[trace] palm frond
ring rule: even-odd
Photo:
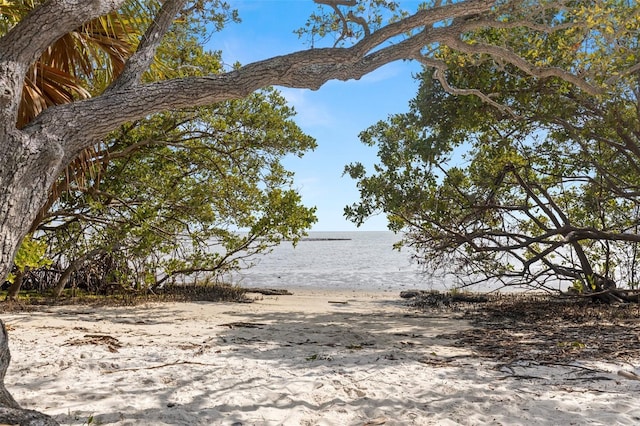
[[[82,82],[73,76],[55,67],[50,66],[41,62],[37,62],[31,67],[26,76],[23,91],[22,100],[19,111],[18,126],[22,127],[45,109],[51,106],[67,103],[79,98],[86,98],[91,95],[83,86]]]
[[[17,126],[23,127],[45,109],[50,106],[88,97],[101,91],[121,73],[127,60],[135,50],[140,38],[149,22],[149,11],[144,2],[137,0],[131,0],[125,7],[108,15],[97,18],[60,38],[47,49],[30,69],[25,83]],[[28,13],[40,4],[41,0],[0,0],[0,36],[8,31]]]

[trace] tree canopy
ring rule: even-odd
[[[378,210],[388,214],[392,229],[408,231],[404,242],[416,249],[416,255],[430,270],[451,273],[466,285],[488,280],[508,284],[525,284],[552,289],[564,280],[582,291],[599,293],[618,283],[637,288],[638,198],[638,73],[630,71],[638,61],[639,7],[634,3],[614,1],[595,9],[577,5],[573,13],[585,15],[590,26],[577,29],[569,25],[566,30],[543,35],[530,31],[506,31],[493,28],[469,35],[477,43],[500,37],[520,55],[550,66],[589,70],[593,83],[608,90],[593,95],[555,77],[540,80],[491,57],[450,50],[443,52],[440,61],[458,66],[447,69],[446,78],[436,69],[426,69],[421,77],[421,86],[409,113],[394,116],[362,133],[362,142],[378,146],[380,162],[371,175],[359,164],[348,165],[347,172],[358,181],[362,199],[345,211],[357,223]],[[552,15],[561,27],[576,18],[571,15]]]
[[[70,0],[55,0],[41,3],[29,14],[9,28],[0,41],[2,76],[3,143],[11,154],[3,156],[3,193],[2,230],[2,275],[6,276],[19,242],[33,224],[36,212],[46,203],[44,198],[58,176],[79,154],[119,126],[162,111],[213,104],[224,100],[242,98],[256,90],[273,84],[316,89],[328,80],[357,78],[387,63],[401,59],[414,59],[440,71],[449,66],[440,56],[450,48],[467,54],[488,55],[536,78],[558,78],[594,95],[603,89],[587,70],[557,67],[533,61],[515,51],[498,38],[493,44],[469,42],[468,36],[479,29],[498,28],[504,33],[520,27],[542,34],[584,27],[587,14],[580,16],[570,2],[500,2],[477,0],[426,3],[416,11],[402,11],[397,3],[375,0],[363,2],[339,1],[320,1],[327,9],[311,16],[301,33],[313,39],[333,36],[334,47],[313,48],[243,66],[227,72],[156,80],[145,80],[158,48],[178,14],[182,20],[194,12],[216,17],[224,3],[180,0],[167,0],[160,7],[148,9],[150,25],[112,84],[83,101],[74,101],[45,110],[22,128],[16,127],[22,92],[28,69],[55,41],[87,22],[131,5],[129,1],[97,1],[89,8]],[[559,22],[557,17],[572,13],[572,22]]]
[[[588,1],[512,0],[434,0],[416,5],[416,10],[402,10],[398,2],[383,0],[314,0],[321,7],[299,32],[311,42],[311,48],[241,66],[193,75],[149,76],[159,49],[176,22],[187,20],[195,14],[208,19],[223,16],[234,17],[224,2],[197,0],[166,0],[158,3],[127,0],[45,0],[0,3],[5,11],[13,4],[31,5],[32,12],[10,19],[1,14],[0,63],[0,143],[3,148],[0,160],[0,277],[8,276],[18,247],[51,200],[50,191],[70,164],[83,152],[109,139],[109,133],[158,114],[211,106],[242,98],[273,85],[318,90],[326,81],[357,79],[388,63],[399,60],[416,60],[428,67],[447,94],[477,96],[473,110],[492,104],[501,115],[518,116],[517,93],[529,93],[528,104],[537,102],[536,86],[553,88],[567,99],[583,99],[579,112],[592,113],[594,108],[603,108],[610,120],[620,113],[624,119],[632,110],[611,108],[612,102],[629,96],[633,76],[640,68],[633,48],[634,20],[638,16],[635,3],[609,0]],[[21,119],[22,98],[32,68],[58,40],[95,20],[125,10],[144,12],[143,33],[137,37],[117,76],[108,84],[83,70],[93,84],[88,94],[70,91],[65,103],[37,111],[31,120]],[[581,131],[591,132],[599,122],[595,119],[586,126],[580,120],[591,116],[577,115],[568,127],[553,123],[570,138]],[[631,158],[635,142],[621,138],[606,146]],[[0,379],[9,361],[4,329],[0,336]],[[451,174],[452,188],[469,186],[465,170]],[[0,385],[0,403],[10,411],[20,407]],[[542,210],[547,198],[537,185],[528,197]],[[508,167],[502,167],[509,179],[519,179],[520,159]],[[295,204],[288,192],[272,191],[276,203]],[[591,54],[608,50],[616,60],[589,61]],[[95,194],[84,199],[92,209],[94,199],[104,204],[105,196]],[[581,241],[588,229],[580,228],[567,239]],[[450,204],[462,201],[454,190],[444,200]],[[627,33],[629,44],[619,48],[615,42]],[[485,71],[486,78],[479,79],[464,70]],[[146,152],[151,156],[162,155],[162,145]],[[154,166],[150,160],[140,158],[139,168]],[[529,90],[510,92],[523,83]],[[508,166],[502,155],[496,165]],[[275,173],[282,184],[287,174]],[[612,138],[604,131],[603,145]],[[433,156],[429,148],[423,151],[426,157]],[[582,172],[593,182],[592,172]],[[135,139],[122,139],[135,144]],[[521,152],[513,157],[525,157]]]
[[[207,271],[206,279],[211,281],[230,270],[250,263],[249,258],[284,240],[296,241],[315,220],[312,208],[302,208],[299,195],[291,189],[291,174],[282,167],[280,160],[285,155],[301,155],[316,145],[313,139],[303,134],[291,120],[294,112],[274,89],[266,89],[245,99],[229,101],[210,106],[160,114],[124,125],[84,152],[59,177],[32,228],[49,245],[48,258],[56,263],[46,271],[32,271],[39,279],[38,288],[44,289],[56,281],[54,294],[60,295],[68,280],[92,283],[91,290],[103,291],[106,285],[138,289],[158,286],[166,281]],[[205,52],[198,34],[205,23],[199,17],[175,24],[160,46],[155,60],[163,68],[163,77],[204,75],[219,72],[221,65],[218,54]],[[22,282],[19,274],[7,297],[14,298]],[[94,279],[87,280],[84,272],[88,270]],[[144,79],[157,77],[155,72]]]

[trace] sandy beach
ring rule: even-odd
[[[640,382],[632,374],[640,372],[640,360],[610,361],[577,360],[571,363],[514,362],[507,365],[477,355],[472,348],[453,344],[450,335],[473,326],[455,314],[416,311],[406,307],[396,292],[374,293],[297,290],[293,296],[258,296],[254,303],[160,303],[131,307],[103,307],[73,306],[47,307],[34,312],[2,313],[9,331],[12,360],[6,379],[7,387],[24,407],[48,413],[63,425],[313,425],[630,425],[640,423]]]

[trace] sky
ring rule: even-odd
[[[358,137],[359,133],[380,120],[384,120],[390,115],[408,111],[409,101],[417,94],[418,84],[413,77],[420,71],[420,65],[410,62],[397,62],[385,66],[357,81],[330,81],[316,91],[277,87],[297,113],[294,120],[304,132],[316,139],[318,147],[300,159],[292,156],[284,161],[285,167],[295,173],[294,186],[301,194],[303,203],[307,206],[316,206],[318,221],[311,231],[379,231],[387,229],[385,216],[381,214],[371,218],[359,227],[343,217],[344,207],[358,201],[359,196],[355,181],[343,174],[345,165],[357,161],[363,163],[369,170],[376,161],[376,149],[362,144]],[[209,50],[221,50],[224,63],[230,66],[237,62],[243,65],[260,60],[305,49],[309,46],[292,31],[303,26],[307,18],[318,7],[310,0],[231,0],[229,5],[239,11],[242,22],[238,24],[230,24],[219,33],[214,34],[207,46]]]

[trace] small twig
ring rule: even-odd
[[[614,380],[614,379],[610,377],[600,376],[593,376],[589,377],[583,377],[567,378],[563,380],[570,381],[580,381],[599,380]]]
[[[504,380],[508,378],[523,379],[545,380],[548,380],[545,378],[536,376],[526,375],[506,375],[504,376],[499,378],[499,380]]]
[[[633,372],[631,372],[623,370],[619,370],[617,373],[618,375],[626,378],[632,380],[636,380],[640,381],[640,376]]]
[[[132,368],[113,370],[104,371],[105,374],[109,374],[113,373],[124,372],[136,371],[145,370],[155,369],[178,365],[190,364],[195,365],[210,366],[214,366],[214,364],[203,363],[199,362],[191,361],[178,361],[176,362],[170,363],[152,366],[146,367]]]
[[[593,372],[604,372],[601,370],[595,369],[578,365],[570,364],[566,363],[548,362],[542,362],[538,364],[540,365],[553,366],[562,366],[585,370]]]

